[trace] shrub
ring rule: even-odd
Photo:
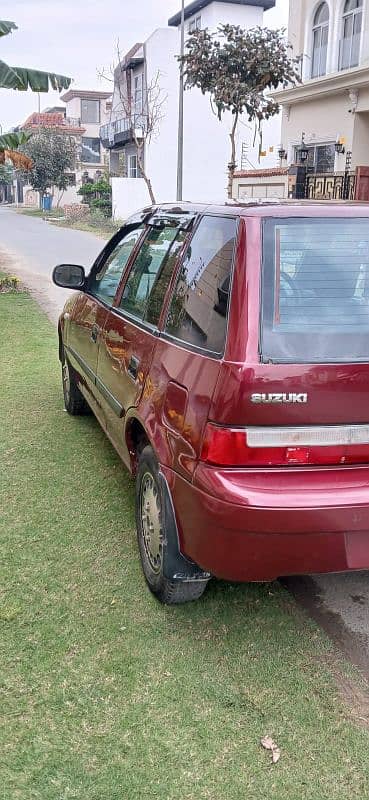
[[[13,292],[15,293],[20,291],[20,279],[16,276],[5,275],[5,276],[0,277],[0,293],[8,293]]]
[[[112,213],[112,192],[110,184],[106,178],[102,178],[93,183],[87,183],[81,186],[77,193],[83,197],[82,203],[87,204],[92,209],[99,209],[105,217],[111,217]]]

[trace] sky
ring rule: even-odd
[[[157,27],[166,27],[168,18],[181,9],[179,0],[94,0],[1,0],[1,19],[14,21],[19,28],[8,36],[0,38],[0,58],[11,66],[20,66],[56,72],[73,78],[72,88],[110,90],[111,85],[97,76],[104,68],[108,73],[114,61],[118,40],[120,52],[126,52],[136,41],[144,41]],[[25,120],[29,114],[38,110],[38,95],[31,92],[18,92],[10,90],[0,90],[0,124],[4,132]],[[288,26],[288,0],[276,0],[276,7],[264,14],[264,23],[270,27]],[[41,94],[40,103],[42,108],[59,104],[59,93]]]

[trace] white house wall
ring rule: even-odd
[[[81,98],[77,97],[72,97],[66,104],[66,115],[71,118],[80,119],[81,117]]]
[[[146,67],[146,75],[147,85],[154,81],[159,72],[159,82],[162,92],[161,99],[166,99],[162,109],[163,116],[157,135],[154,135],[147,149],[146,164],[158,202],[172,201],[176,196],[177,144],[178,111],[179,95],[178,91],[179,67],[176,57],[180,49],[178,29],[173,28],[157,29],[145,43]]]
[[[212,202],[225,200],[227,193],[227,166],[230,159],[230,143],[229,134],[232,124],[231,113],[224,114],[221,123],[212,110],[209,97],[201,94],[200,90],[192,89],[184,93],[184,139],[183,200]],[[180,51],[180,28],[169,27],[155,30],[144,45],[146,82],[148,86],[159,70],[161,88],[167,97],[159,132],[145,149],[145,168],[151,180],[157,202],[173,201],[176,197],[177,167],[177,143],[179,88],[179,67],[176,57]],[[263,24],[263,11],[262,7],[236,5],[220,2],[214,2],[201,10],[201,26],[215,31],[219,24],[228,22],[248,29]],[[128,190],[127,179],[120,178],[113,181],[113,205],[117,217],[123,218],[136,208],[136,196],[129,205],[129,198],[123,200]],[[263,150],[274,146],[274,153],[261,160],[260,167],[276,166],[278,162],[276,151],[280,141],[280,120],[273,120],[265,124]],[[248,156],[251,165],[258,166],[258,142],[252,147],[254,131],[253,127],[245,117],[239,124],[237,140],[237,154],[239,167],[241,145],[244,140],[248,145]],[[119,93],[115,87],[112,119],[118,119],[121,115]],[[190,19],[185,22],[187,38]],[[143,204],[149,199],[146,193]]]
[[[113,218],[117,220],[124,220],[136,211],[148,205],[149,199],[146,185],[143,179],[127,178],[118,178],[111,178],[112,192]]]
[[[228,23],[234,25],[239,25],[245,28],[251,28],[263,24],[263,9],[255,6],[250,6],[234,5],[222,2],[213,2],[196,14],[197,17],[201,13],[201,28],[207,27],[211,30],[215,30],[220,23]]]
[[[204,97],[198,89],[184,92],[184,200],[203,200],[207,202],[221,201],[226,198],[228,177],[227,168],[231,155],[229,134],[234,119],[230,113],[224,113],[221,124],[213,112],[208,94]],[[201,10],[201,26],[214,32],[222,22],[241,26],[246,30],[263,24],[263,9],[259,7],[236,5],[220,2],[215,2]],[[254,129],[245,116],[239,123],[237,135],[237,158],[239,167],[242,141],[247,144],[249,162],[254,166],[258,166],[258,140],[253,147]],[[269,123],[265,128],[265,143],[272,138],[278,145],[280,137],[280,121],[273,121],[271,128]],[[276,155],[262,159],[261,167],[276,166]]]

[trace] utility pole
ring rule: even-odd
[[[40,99],[40,94],[39,92],[37,93],[38,97],[38,133],[40,134]]]
[[[181,62],[180,67],[179,94],[179,111],[178,134],[178,151],[177,174],[177,201],[182,201],[183,197],[183,127],[184,95],[184,71],[183,62]],[[180,54],[183,59],[184,53],[184,35],[185,31],[184,26],[184,0],[182,0],[181,17],[181,47]]]

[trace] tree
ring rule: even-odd
[[[289,52],[291,48],[284,36],[284,30],[274,30],[259,27],[245,31],[238,25],[225,24],[220,26],[216,32],[210,33],[207,29],[194,31],[188,39],[186,46],[187,51],[183,57],[179,57],[185,78],[185,88],[190,89],[196,87],[204,94],[209,94],[211,103],[220,121],[227,110],[233,115],[233,122],[230,134],[231,144],[231,157],[228,166],[228,197],[232,197],[233,178],[236,166],[236,133],[239,117],[246,112],[249,121],[254,122],[260,129],[261,123],[279,112],[279,105],[267,91],[278,87],[296,83],[300,81],[297,69],[298,60],[290,57]]]
[[[70,183],[68,172],[75,167],[76,145],[73,138],[64,134],[60,134],[48,129],[41,129],[39,133],[34,133],[31,139],[21,146],[21,152],[32,160],[33,166],[25,177],[32,187],[40,193],[40,197],[48,188],[57,187],[61,192],[57,205],[59,205],[62,194]]]
[[[8,163],[4,163],[6,164],[0,164],[0,182],[8,184],[12,183],[14,175],[14,171],[12,166]]]
[[[11,195],[11,188],[13,183],[14,175],[14,170],[12,165],[8,162],[0,165],[0,197],[1,201],[8,199]]]
[[[148,173],[145,161],[145,151],[152,140],[159,135],[161,122],[164,117],[164,108],[167,101],[167,96],[160,86],[161,74],[159,70],[149,84],[145,85],[143,75],[141,109],[137,112],[135,99],[132,95],[131,82],[127,77],[128,71],[124,69],[124,63],[117,45],[118,66],[113,71],[115,77],[114,88],[118,95],[119,101],[117,110],[121,110],[132,133],[133,141],[135,145],[139,170],[146,184],[152,204],[156,203],[154,191],[150,177]],[[100,76],[110,80],[112,79],[103,71]]]
[[[26,91],[30,89],[34,92],[48,92],[50,88],[60,91],[70,88],[71,78],[51,72],[44,72],[23,67],[12,67],[0,60],[0,88],[22,91]],[[11,133],[13,143],[10,148],[6,140],[7,135],[0,137],[0,154],[4,149],[8,149],[8,156],[12,161],[12,151],[20,145],[33,134],[26,133]],[[0,21],[0,38],[9,34],[13,31],[17,29],[17,25],[11,21]]]
[[[152,140],[158,136],[160,129],[160,123],[164,117],[164,108],[167,98],[160,86],[160,71],[158,71],[152,81],[143,90],[143,106],[142,113],[137,115],[134,111],[134,102],[123,93],[121,95],[122,106],[126,116],[130,119],[137,156],[137,161],[140,172],[146,184],[152,204],[156,204],[156,200],[151,179],[148,173],[145,161],[145,151]]]

